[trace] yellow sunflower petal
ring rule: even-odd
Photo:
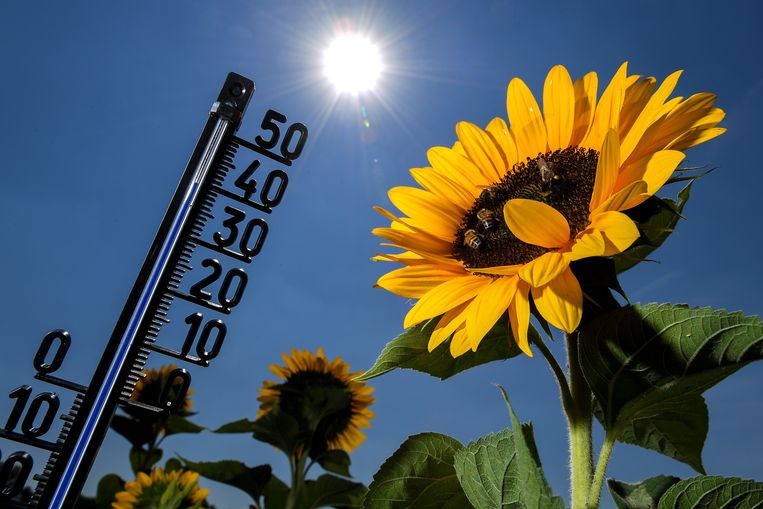
[[[582,316],[582,289],[572,272],[569,268],[557,277],[542,287],[532,289],[533,300],[538,310],[545,319],[554,326],[569,333],[575,330],[579,324]]]
[[[439,236],[448,231],[451,235],[457,229],[465,210],[455,205],[455,203],[438,197],[430,192],[417,188],[402,186],[389,189],[388,194],[390,200],[401,212],[410,217],[427,224],[429,231]]]
[[[529,287],[526,282],[520,281],[512,303],[509,309],[509,313],[510,323],[514,340],[521,350],[530,357],[534,356],[529,345],[528,332],[530,320]]]
[[[656,79],[652,77],[648,77],[629,85],[625,92],[625,96],[620,118],[618,134],[619,132],[621,139],[630,131],[639,115],[642,113],[650,98],[656,84]]]
[[[605,246],[602,256],[611,256],[622,252],[629,247],[639,236],[639,231],[632,219],[620,212],[614,211],[608,211],[596,215],[591,218],[590,228],[600,232],[603,238]]]
[[[419,298],[433,288],[453,278],[463,275],[463,271],[459,272],[453,271],[437,265],[416,265],[418,266],[405,267],[394,270],[382,276],[377,282],[378,286],[403,297],[408,298]]]
[[[431,290],[421,298],[407,314],[404,321],[404,327],[408,328],[416,324],[439,315],[471,299],[491,281],[485,277],[475,276],[464,276],[449,280]]]
[[[727,128],[723,128],[711,127],[713,128],[693,129],[683,134],[673,142],[666,148],[677,150],[684,150],[714,138],[726,132]]]
[[[547,148],[546,131],[540,108],[528,87],[520,78],[513,78],[509,84],[507,94],[507,108],[511,131],[515,137],[521,160],[525,157],[535,157],[539,154],[545,153]]]
[[[461,121],[456,126],[456,132],[463,146],[469,157],[478,167],[486,179],[492,182],[498,181],[504,176],[505,162],[500,151],[491,137],[484,131],[477,126],[471,123]]]
[[[589,206],[589,210],[594,210],[605,201],[609,198],[615,185],[617,179],[620,166],[620,155],[619,138],[617,132],[613,129],[609,129],[603,143],[597,165],[594,187]]]
[[[668,180],[685,156],[682,152],[671,150],[662,150],[633,163],[622,169],[615,186],[616,191],[622,189],[633,182],[641,180],[647,184],[647,188],[646,192],[649,196],[655,194],[665,183]]]
[[[570,239],[569,224],[563,215],[551,206],[538,201],[526,199],[512,199],[505,204],[503,209],[505,222],[513,234],[523,242],[548,248],[557,248],[565,245]]]
[[[573,84],[569,74],[563,65],[555,65],[546,77],[543,93],[543,111],[548,141],[548,150],[564,149],[568,147],[572,135],[575,109],[575,94]]]
[[[707,93],[702,93],[693,95],[670,109],[670,111],[651,124],[637,142],[636,146],[628,157],[623,159],[624,164],[629,164],[653,153],[665,148],[687,131],[702,123],[707,115],[713,115],[713,104],[716,98],[715,94]]]
[[[497,117],[490,121],[486,129],[487,133],[492,136],[497,145],[500,149],[505,159],[505,169],[510,168],[518,162],[518,158],[517,147],[506,123],[502,118]]]
[[[439,171],[475,197],[479,195],[481,185],[488,185],[492,183],[485,178],[477,166],[466,157],[465,152],[463,155],[454,150],[443,147],[432,147],[427,152],[427,157],[432,167]]]
[[[607,132],[611,128],[617,130],[619,126],[619,118],[624,98],[627,79],[627,61],[620,66],[597,103],[591,128],[582,144],[584,146],[589,148],[598,149],[601,145]]]
[[[495,280],[478,294],[468,308],[466,320],[467,332],[472,350],[476,351],[478,345],[485,335],[505,312],[514,297],[519,279],[515,277],[503,277]]]
[[[606,201],[591,213],[603,212],[611,210],[619,211],[628,209],[635,205],[631,204],[639,203],[648,197],[646,193],[647,189],[647,184],[640,180],[630,183],[622,189],[616,192]]]
[[[474,198],[468,191],[457,184],[452,180],[431,168],[412,168],[409,172],[416,182],[440,198],[451,202],[458,206],[460,210],[467,210],[472,206]]]
[[[667,77],[656,91],[651,97],[637,118],[634,124],[623,139],[621,150],[621,156],[623,160],[627,160],[648,127],[659,117],[658,112],[675,88],[682,71],[676,71]]]
[[[428,351],[431,352],[450,337],[455,331],[465,323],[466,315],[464,312],[471,302],[466,302],[448,311],[442,316],[430,337],[428,344]]]
[[[523,266],[523,264],[514,264],[516,265],[498,266],[491,267],[471,268],[467,268],[466,271],[473,273],[486,274],[502,276],[512,276],[518,273]]]
[[[450,345],[450,351],[452,356],[456,358],[464,354],[470,350],[470,344],[468,339],[468,335],[464,324],[454,334],[451,340]]]
[[[562,253],[555,251],[545,253],[524,265],[518,272],[519,277],[534,287],[543,286],[556,277],[568,267],[569,263],[568,259]]]
[[[591,72],[574,82],[575,106],[574,123],[573,130],[570,141],[570,146],[578,146],[584,140],[590,129],[592,119],[595,110],[598,84],[598,77],[595,72]]]
[[[571,248],[567,258],[570,262],[585,258],[597,256],[602,256],[605,250],[605,244],[600,232],[592,229],[588,229],[578,235]]]

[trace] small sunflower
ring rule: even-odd
[[[339,356],[330,362],[326,357],[322,348],[318,348],[317,353],[292,349],[291,355],[282,354],[285,366],[272,364],[268,367],[282,382],[265,381],[257,399],[260,403],[258,418],[267,413],[277,406],[291,415],[300,415],[306,406],[321,404],[321,401],[311,401],[311,390],[321,388],[338,389],[347,396],[347,404],[324,423],[325,429],[321,431],[327,439],[327,449],[341,449],[348,452],[360,445],[366,438],[361,429],[370,427],[370,420],[375,416],[368,408],[376,399],[370,395],[374,388],[355,380],[362,372],[351,373],[348,366]]]
[[[178,367],[171,364],[169,365],[162,365],[159,369],[153,368],[143,371],[144,377],[138,380],[130,399],[154,406],[160,406],[159,398],[164,385],[168,382],[170,373]],[[190,397],[193,393],[193,389],[189,389],[184,398],[182,408],[177,414],[181,416],[189,416],[194,405]]]
[[[434,147],[427,152],[430,167],[409,170],[420,187],[394,187],[388,192],[390,200],[405,216],[399,217],[381,208],[376,209],[393,222],[389,228],[376,228],[372,232],[405,252],[378,255],[374,259],[404,264],[378,279],[377,285],[400,296],[419,300],[403,320],[406,328],[441,315],[428,344],[430,351],[451,337],[450,352],[455,357],[476,349],[485,335],[507,310],[515,341],[528,356],[532,356],[528,341],[531,301],[545,320],[566,333],[575,330],[582,319],[583,291],[569,264],[582,258],[619,255],[639,237],[637,225],[624,212],[644,202],[666,183],[684,157],[684,150],[722,134],[726,130],[716,126],[726,114],[714,105],[715,94],[704,93],[669,99],[682,71],[671,74],[658,87],[656,78],[628,74],[625,62],[597,100],[598,75],[593,71],[574,82],[561,64],[552,68],[544,82],[542,111],[525,82],[515,77],[507,88],[508,125],[502,118],[494,118],[485,129],[464,121],[456,125],[458,140],[452,148]]]
[[[209,493],[209,489],[200,489],[198,482],[199,474],[195,472],[176,470],[166,472],[161,468],[156,468],[151,471],[150,475],[140,472],[138,473],[135,481],[125,483],[124,490],[115,494],[115,500],[112,504],[112,509],[140,509],[144,508],[165,509],[197,509],[203,506],[204,501]]]

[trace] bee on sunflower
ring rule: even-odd
[[[110,506],[114,509],[132,509],[145,508],[168,509],[198,509],[205,506],[205,500],[209,493],[209,489],[201,489],[198,484],[199,473],[189,471],[175,470],[167,472],[161,468],[155,468],[148,474],[139,471],[135,480],[125,483],[123,491],[116,493],[115,500]]]
[[[722,134],[726,130],[717,126],[726,114],[714,105],[715,94],[706,93],[670,98],[682,71],[671,74],[658,86],[656,78],[628,74],[625,62],[597,99],[598,76],[594,71],[573,82],[564,66],[553,66],[544,83],[542,109],[525,83],[517,77],[510,82],[507,93],[508,122],[496,117],[483,129],[466,121],[456,124],[457,142],[451,147],[433,147],[427,152],[430,167],[409,170],[420,187],[397,186],[388,192],[390,200],[402,213],[401,217],[377,206],[377,210],[392,222],[388,228],[376,228],[372,232],[403,252],[376,255],[375,260],[396,262],[404,265],[380,277],[376,285],[405,298],[418,299],[404,319],[405,328],[439,317],[428,343],[429,352],[449,339],[452,357],[476,350],[487,333],[506,312],[515,341],[524,354],[533,355],[528,338],[531,310],[557,328],[571,334],[581,323],[585,296],[570,264],[591,257],[614,257],[629,248],[640,235],[638,225],[626,213],[651,197],[670,179],[684,158],[684,150]]]

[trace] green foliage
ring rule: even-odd
[[[219,429],[214,430],[214,433],[253,433],[256,428],[254,422],[247,419],[242,419],[222,425]]]
[[[115,474],[107,474],[98,483],[95,501],[95,506],[99,509],[111,509],[111,505],[115,500],[115,495],[119,492],[124,490],[125,481]]]
[[[194,471],[209,479],[235,487],[242,490],[251,496],[257,503],[262,495],[272,476],[272,471],[270,465],[262,465],[250,467],[241,462],[232,460],[226,460],[211,462],[193,462],[181,457],[184,469]]]
[[[140,421],[121,415],[115,415],[112,419],[110,426],[116,432],[124,437],[135,447],[140,447],[151,442],[155,437],[155,428],[149,423],[144,421]]]
[[[347,477],[351,477],[349,469],[351,462],[348,453],[343,450],[328,450],[318,456],[316,460],[324,470]]]
[[[165,422],[165,428],[164,433],[166,437],[174,434],[187,433],[197,434],[205,430],[205,428],[194,423],[182,416],[178,415],[170,415]]]
[[[611,479],[607,483],[613,498],[618,509],[655,509],[661,497],[671,486],[680,481],[678,477],[660,475],[655,477],[650,478],[639,483],[627,483]]]
[[[441,379],[446,379],[464,370],[493,361],[507,359],[517,356],[521,352],[514,341],[506,320],[500,319],[482,340],[477,352],[470,351],[454,359],[450,353],[449,342],[445,342],[430,353],[427,347],[431,334],[439,319],[434,319],[422,324],[410,328],[386,345],[373,365],[359,380],[368,380],[379,376],[398,368],[410,369],[423,372]],[[532,326],[529,332],[531,340],[539,336]]]
[[[315,480],[307,480],[301,490],[296,509],[310,509],[328,506],[346,508],[362,508],[363,500],[368,489],[362,484],[329,474],[323,474]]]
[[[687,463],[701,471],[701,450],[707,430],[707,414],[700,394],[750,362],[763,357],[763,325],[757,317],[746,317],[741,314],[669,304],[651,304],[643,306],[629,306],[597,318],[584,329],[578,343],[582,370],[602,409],[602,421],[609,433],[640,446],[653,449]],[[687,416],[679,418],[680,412],[687,412]]]
[[[296,450],[299,443],[304,442],[300,437],[300,433],[299,424],[296,419],[275,407],[255,421],[253,425],[253,430],[254,438],[272,445],[285,453],[289,456],[294,456]]]
[[[459,442],[448,436],[436,433],[422,433],[408,438],[392,456],[386,460],[374,477],[364,502],[364,507],[368,509],[400,509],[414,507],[418,509],[463,509],[471,506],[458,480],[454,464],[454,456],[464,448]]]
[[[136,474],[139,472],[149,473],[154,465],[161,460],[163,453],[162,449],[156,448],[146,450],[134,447],[130,449],[129,456],[130,463],[133,473]]]
[[[266,509],[281,509],[285,507],[290,490],[286,484],[274,475],[272,475],[268,483],[263,491],[264,501],[264,505]]]
[[[749,509],[760,507],[763,503],[763,483],[735,478],[727,478],[715,476],[701,476],[683,480],[671,486],[659,500],[658,509]]]
[[[630,247],[622,253],[614,257],[616,269],[618,273],[626,271],[645,259],[665,241],[673,231],[679,220],[684,207],[690,196],[693,179],[679,192],[677,200],[664,199],[653,196],[638,206],[625,212],[639,225],[640,236]]]

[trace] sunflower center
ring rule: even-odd
[[[503,207],[509,200],[521,198],[543,202],[560,212],[569,222],[571,238],[588,226],[589,204],[593,191],[599,152],[574,146],[544,154],[517,164],[498,182],[484,189],[470,210],[466,212],[457,231],[453,245],[453,255],[469,269],[527,263],[552,249],[524,243],[511,233],[504,220]]]

